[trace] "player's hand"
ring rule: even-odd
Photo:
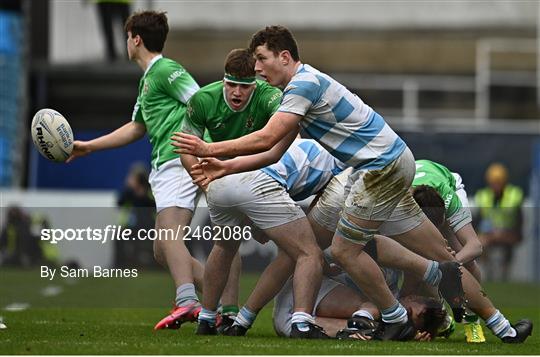
[[[428,332],[424,331],[417,331],[417,332],[414,338],[415,341],[429,341],[432,339],[430,334]]]
[[[198,178],[192,182],[196,184],[203,187],[208,186],[209,183],[224,176],[228,173],[226,161],[222,161],[218,159],[214,158],[203,158],[200,162],[192,166],[190,173],[193,177],[197,176]]]
[[[198,186],[200,188],[206,193],[208,192],[208,184],[202,184],[205,182],[206,178],[205,176],[201,175],[195,175],[191,174],[192,178],[192,182]]]
[[[74,160],[75,158],[87,155],[91,153],[92,151],[88,142],[82,141],[74,141],[73,145],[73,149],[71,154],[69,158],[65,162],[68,163]]]
[[[176,147],[173,151],[178,154],[187,154],[192,155],[198,157],[208,157],[212,155],[209,144],[203,141],[203,140],[196,136],[180,132],[174,132],[174,135],[171,137],[172,143],[170,144]]]
[[[451,247],[447,245],[446,248],[447,251],[451,254],[452,254],[453,257],[456,257],[456,253]]]

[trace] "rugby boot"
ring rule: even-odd
[[[307,322],[303,322],[299,323],[293,323],[291,327],[291,331],[290,338],[314,339],[326,339],[330,338],[323,329],[319,326],[315,324]]]
[[[465,324],[463,325],[466,338],[466,342],[471,343],[482,343],[486,341],[483,331],[482,327],[478,318],[478,316],[474,315],[465,315]]]
[[[391,324],[383,322],[379,323],[377,328],[373,335],[373,339],[378,340],[383,340],[406,341],[414,339],[416,333],[416,329],[413,324],[412,320],[410,318],[404,323],[393,323]]]
[[[225,330],[232,326],[235,320],[236,316],[237,315],[223,314],[221,317],[220,322],[216,321],[216,325],[218,328],[218,332],[219,334],[223,334]]]
[[[244,336],[248,333],[246,332],[249,330],[242,326],[237,324],[238,325],[232,325],[228,327],[223,330],[222,334],[226,336]]]
[[[372,335],[378,327],[379,323],[373,320],[369,319],[365,317],[358,317],[352,316],[354,317],[349,318],[347,322],[347,328],[352,330],[355,329],[364,333],[368,335]]]
[[[200,320],[197,327],[196,334],[199,335],[217,335],[218,333],[217,329],[215,324],[211,324],[211,323],[205,320]]]
[[[451,308],[456,322],[461,322],[465,313],[466,303],[465,296],[461,279],[462,274],[460,268],[460,264],[457,262],[450,261],[452,262],[444,262],[439,264],[439,270],[443,273],[439,285],[439,291]]]
[[[518,321],[515,325],[511,325],[516,331],[516,336],[512,337],[505,337],[500,340],[505,343],[522,343],[532,334],[533,326],[533,322],[527,319],[523,319]]]
[[[371,339],[378,326],[378,322],[369,319],[365,317],[350,317],[347,322],[347,328],[341,330],[336,334],[336,338],[341,339],[350,339],[367,340]]]
[[[363,333],[359,330],[355,329],[345,328],[346,329],[339,330],[336,335],[335,337],[338,339],[342,340],[346,339],[363,340],[370,340],[372,336]]]
[[[169,315],[164,318],[155,325],[154,330],[165,329],[179,329],[184,322],[196,322],[199,314],[201,310],[201,306],[199,302],[194,302],[188,305],[180,307],[177,306],[172,309]]]

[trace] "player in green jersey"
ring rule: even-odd
[[[482,246],[472,226],[472,217],[468,205],[468,200],[461,178],[458,174],[450,172],[446,167],[429,160],[416,160],[416,173],[412,184],[414,197],[430,220],[439,228],[456,253],[456,259],[467,267],[476,278],[480,280],[479,269],[473,261],[482,254]]]
[[[224,79],[205,86],[192,96],[187,105],[187,114],[182,123],[181,130],[209,141],[219,141],[233,139],[250,133],[263,127],[279,105],[282,91],[269,85],[263,81],[256,80],[253,65],[254,60],[249,52],[244,49],[234,49],[227,56],[225,62],[225,74]],[[238,301],[234,296],[229,296],[239,289],[234,289],[238,284],[237,279],[231,279],[222,299],[222,328],[232,324],[239,308],[232,302]],[[189,155],[181,155],[182,166],[188,168],[199,161],[196,157]],[[238,277],[240,270],[240,259],[237,255],[231,268],[231,277]]]
[[[265,82],[255,79],[254,59],[247,49],[233,49],[226,57],[224,68],[225,73],[223,80],[212,83],[200,89],[189,101],[185,120],[182,125],[182,131],[196,136],[208,142],[224,141],[244,136],[265,126],[268,120],[278,108],[281,98],[281,91]],[[238,311],[228,311],[228,306],[223,306],[222,318],[222,329],[232,324]],[[214,314],[207,319],[213,321],[199,328],[198,333],[210,334],[215,332]],[[180,156],[184,167],[190,167],[198,162],[197,157],[185,154]],[[204,318],[208,313],[204,308],[199,318]],[[236,258],[231,268],[232,272],[238,263]],[[215,285],[214,277],[208,279]],[[192,175],[195,181],[199,177]]]
[[[475,260],[482,254],[482,245],[472,225],[472,217],[468,205],[468,200],[460,174],[452,172],[442,165],[429,160],[416,160],[416,174],[412,184],[413,190],[413,197],[433,224],[437,227],[455,252],[455,258],[464,265],[479,282],[481,281],[481,273]],[[469,311],[465,318],[466,322],[464,326],[467,342],[486,342],[479,319],[477,315]],[[448,332],[453,331],[453,323],[450,323]]]
[[[279,106],[281,98],[281,90],[271,86],[264,81],[256,80],[252,55],[245,49],[234,49],[228,55],[225,62],[225,74],[223,80],[212,83],[200,89],[190,100],[188,104],[186,117],[182,124],[182,132],[191,134],[210,142],[214,142],[235,139],[261,129],[265,126],[268,120]],[[197,157],[190,155],[181,155],[183,167],[190,167],[198,162]]]
[[[169,144],[169,139],[173,132],[179,129],[185,116],[187,103],[190,98],[200,87],[184,67],[172,60],[161,56],[168,30],[166,13],[150,11],[143,11],[130,16],[125,25],[127,36],[127,50],[129,59],[137,63],[144,73],[140,81],[138,95],[131,121],[109,134],[89,141],[75,141],[72,156],[70,160],[96,151],[124,146],[142,138],[147,133],[152,145],[152,170],[149,180],[156,203],[156,229],[184,233],[183,227],[189,226],[193,213],[198,187],[191,182],[191,178],[184,168]],[[202,288],[203,265],[191,256],[182,239],[173,239],[169,234],[168,238],[154,240],[154,255],[157,261],[168,268],[174,281],[176,289],[175,307],[172,313],[157,324],[155,328],[176,328],[185,320],[194,320],[200,308],[194,284]],[[180,315],[184,319],[175,319],[176,315]]]

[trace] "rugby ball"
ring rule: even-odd
[[[46,158],[52,161],[63,162],[70,156],[73,149],[73,133],[69,124],[63,115],[52,109],[41,109],[33,117],[31,128],[31,136],[34,144],[40,153]]]

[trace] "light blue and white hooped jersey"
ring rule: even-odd
[[[401,270],[384,267],[380,267],[381,270],[385,279],[386,283],[392,294],[396,299],[399,299],[400,295],[401,288],[403,287],[404,279],[404,272]],[[342,273],[332,278],[341,283],[354,290],[363,296],[367,297],[360,287],[357,285],[347,273]]]
[[[331,155],[319,144],[316,141],[308,139],[296,139],[278,162],[262,169],[261,170],[284,186],[292,199],[296,201],[302,200],[310,196],[319,192],[334,176],[347,167]]]
[[[284,91],[281,104],[278,111],[293,113],[303,116],[300,125],[309,136],[317,141],[331,154],[342,162],[356,169],[381,169],[400,156],[406,147],[404,142],[386,123],[383,118],[357,96],[342,85],[329,76],[308,65],[301,64]]]

